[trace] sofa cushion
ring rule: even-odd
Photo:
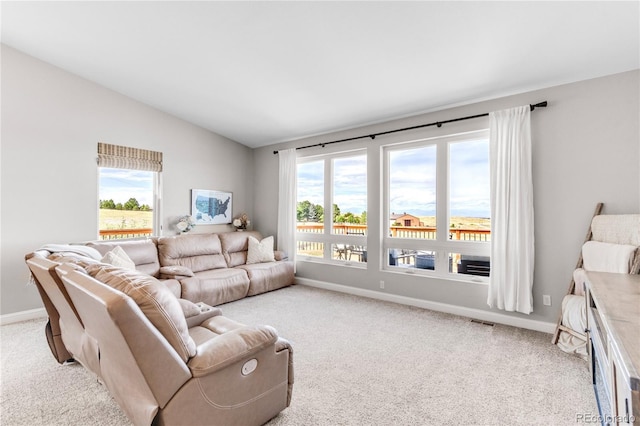
[[[137,270],[157,278],[159,274],[160,265],[158,257],[158,251],[154,240],[136,240],[134,241],[128,241],[112,242],[104,241],[90,242],[85,245],[95,248],[103,256],[117,247],[121,247],[128,256],[135,264]]]
[[[185,362],[196,353],[196,346],[189,334],[183,311],[177,299],[166,286],[153,277],[137,271],[133,271],[109,265],[89,265],[86,269],[89,274],[96,279],[130,296],[136,303],[149,320],[167,340]]]
[[[193,301],[200,301],[212,306],[214,306],[236,300],[246,297],[249,287],[249,278],[245,270],[237,268],[223,268],[197,272],[194,277],[184,278],[180,280],[182,288],[181,297]]]
[[[294,271],[293,262],[287,261],[274,262],[251,264],[238,266],[237,268],[246,270],[250,280],[250,285],[246,296],[251,296],[284,287],[290,285],[294,282]]]
[[[260,233],[256,231],[245,231],[243,232],[228,232],[219,234],[224,256],[228,266],[233,267],[246,264],[248,251],[248,239],[250,236],[256,238],[259,242],[262,238]]]
[[[252,236],[248,236],[248,251],[246,264],[251,264],[269,262],[275,261],[273,248],[274,244],[273,236],[266,237],[260,241]]]
[[[160,262],[162,266],[185,266],[195,273],[201,271],[222,268],[226,268],[227,264],[222,253],[222,249],[220,240],[217,234],[189,234],[183,235],[164,237],[158,238],[158,253]]]

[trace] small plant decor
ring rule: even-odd
[[[196,222],[194,218],[190,215],[186,215],[179,218],[177,223],[176,226],[178,230],[182,233],[186,233],[188,232],[196,226]]]
[[[247,229],[248,225],[250,224],[250,220],[248,218],[247,214],[244,213],[239,216],[232,221],[233,225],[238,231]]]

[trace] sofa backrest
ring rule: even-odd
[[[248,249],[248,237],[252,236],[259,241],[263,239],[260,233],[256,231],[245,231],[243,232],[227,232],[218,234],[221,242],[222,251],[228,266],[233,267],[246,264]]]
[[[141,272],[104,264],[96,264],[85,267],[86,272],[92,277],[108,286],[120,291],[131,297],[140,308],[144,314],[155,327],[161,333],[182,359],[185,362],[196,353],[196,345],[189,333],[183,310],[174,294],[163,284],[155,278]]]
[[[158,248],[158,254],[161,266],[174,266],[176,265],[188,267],[192,272],[223,268],[227,267],[218,234],[187,234],[174,236],[160,237],[157,242]]]
[[[72,264],[63,264],[56,269],[85,326],[86,334],[97,342],[100,352],[100,367],[104,383],[133,424],[151,424],[160,406],[164,407],[174,394],[191,376],[190,371],[185,363],[163,335],[151,322],[134,299],[123,292],[91,277],[83,270]]]
[[[99,251],[103,256],[117,246],[120,246],[131,260],[135,263],[137,270],[157,278],[159,277],[160,264],[156,244],[156,240],[151,239],[145,240],[121,241],[95,241],[87,242],[86,245]]]
[[[34,252],[26,255],[25,260],[37,287],[49,318],[51,331],[47,336],[52,353],[61,364],[74,357],[80,347],[84,328],[78,315],[54,269],[58,264],[47,259],[44,254]],[[62,329],[65,333],[64,342],[62,338]]]

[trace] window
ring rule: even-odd
[[[297,255],[300,260],[321,260],[344,264],[364,264],[367,259],[366,241],[367,229],[367,157],[364,151],[331,154],[324,156],[299,159],[297,167]]]
[[[99,213],[98,224],[99,238],[104,239],[131,238],[146,236],[157,234],[160,228],[159,223],[160,197],[160,174],[162,167],[162,153],[107,144],[99,143],[98,148]]]
[[[384,147],[385,169],[385,214],[388,219],[383,243],[387,269],[449,277],[453,274],[470,276],[476,281],[486,281],[490,270],[490,242],[491,230],[490,207],[489,143],[487,131],[482,131]]]

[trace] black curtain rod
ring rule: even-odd
[[[319,143],[307,146],[297,147],[296,150],[304,149],[321,146],[350,141],[367,138],[375,139],[376,136],[384,135],[398,132],[411,130],[425,127],[434,126],[440,127],[444,124],[487,116],[490,114],[488,113],[484,113],[475,115],[435,122],[392,130],[354,137],[348,138],[327,142]],[[531,112],[536,108],[547,106],[547,100],[536,104],[529,104]],[[278,154],[279,150],[274,150],[273,153]]]

